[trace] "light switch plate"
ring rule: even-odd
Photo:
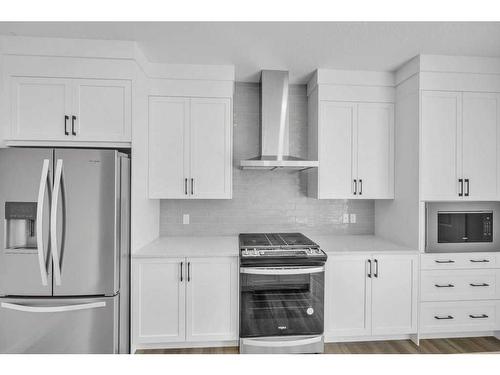
[[[349,222],[349,214],[345,213],[344,215],[343,213],[343,222],[344,224],[348,224]]]
[[[184,225],[188,225],[190,222],[190,215],[188,214],[183,214],[183,223]]]
[[[350,214],[350,223],[356,223],[356,214]]]

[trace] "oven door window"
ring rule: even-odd
[[[324,329],[324,271],[319,272],[298,274],[262,274],[240,273],[240,337],[250,337],[288,335],[299,335],[322,334]]]
[[[438,243],[470,243],[493,242],[493,237],[492,229],[493,227],[493,212],[438,212]]]

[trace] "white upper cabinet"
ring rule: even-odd
[[[394,106],[390,103],[364,103],[352,102],[320,101],[319,106],[318,141],[318,154],[319,162],[317,187],[313,187],[309,194],[321,199],[389,199],[394,197]]]
[[[97,142],[131,142],[131,86],[130,81],[122,80],[70,79],[39,77],[11,77],[10,111],[11,127],[9,140],[20,141],[67,141],[76,142],[80,141]]]
[[[71,81],[67,79],[24,77],[13,77],[11,84],[11,138],[31,140],[47,139],[51,140],[63,138],[69,136],[70,126],[68,115],[71,113],[72,96],[73,95]]]
[[[357,146],[357,162],[358,196],[371,199],[382,198],[390,198],[394,196],[394,110],[393,104],[368,103],[358,103],[356,142]]]
[[[73,80],[74,86],[74,102],[72,116],[75,116],[75,126],[74,130],[75,138],[82,141],[130,141],[131,137],[131,90],[130,83],[126,81],[112,80],[78,79],[80,80]]]
[[[149,198],[164,199],[230,199],[232,195],[232,147],[231,104],[229,98],[195,98],[155,97],[151,96],[149,102]]]
[[[498,112],[499,106],[499,94],[428,91],[423,91],[421,95],[421,200],[494,200],[498,199],[497,179],[498,175],[497,154],[499,118]]]

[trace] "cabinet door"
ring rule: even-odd
[[[394,198],[394,108],[393,104],[381,103],[359,103],[358,107],[356,139],[357,153],[357,166],[358,192],[358,196],[365,199]]]
[[[391,255],[375,254],[373,256],[374,268],[372,280],[372,335],[406,334],[415,333],[417,330],[417,303],[418,257],[415,255]]]
[[[13,77],[11,91],[11,139],[34,140],[69,140],[69,136],[65,134],[65,126],[69,126],[69,122],[64,117],[71,114],[72,89],[70,80],[66,79],[54,78],[24,77]]]
[[[424,91],[421,95],[421,168],[420,179],[422,199],[427,200],[460,200],[458,179],[461,178],[461,145],[460,133],[461,113],[461,94],[452,92]]]
[[[356,197],[354,194],[353,157],[353,128],[356,121],[356,106],[354,103],[342,102],[334,102],[322,101],[320,104],[320,125],[318,137],[319,141],[319,157],[320,165],[318,173],[319,182],[318,191],[318,199],[352,199]]]
[[[368,256],[347,255],[345,256],[332,256],[328,258],[326,269],[325,296],[325,333],[329,340],[336,337],[369,335],[371,327],[370,310],[371,280],[368,276],[369,272]]]
[[[213,99],[197,98],[191,100],[190,133],[190,174],[189,189],[191,197],[202,199],[230,199],[232,192],[231,180],[232,170],[232,156],[231,147],[232,141],[230,103],[230,99]]]
[[[113,80],[83,79],[73,80],[74,94],[74,108],[72,114],[77,117],[72,120],[72,134],[75,140],[84,141],[106,141],[110,142],[117,141],[131,141],[131,86],[129,81]]]
[[[185,258],[158,258],[156,259],[139,259],[134,261],[133,270],[132,323],[132,330],[135,343],[163,343],[185,341],[185,278],[181,283],[181,268]]]
[[[463,93],[463,128],[462,132],[463,144],[463,178],[468,180],[468,184],[466,184],[466,191],[470,195],[465,199],[476,200],[497,200],[497,143],[499,119],[498,108],[498,95],[486,93]]]
[[[188,147],[189,129],[189,99],[183,98],[161,97],[150,97],[149,102],[149,197],[162,199],[175,198],[188,198],[188,169],[189,151]]]
[[[187,301],[187,322],[186,337],[188,341],[209,341],[236,340],[238,336],[237,324],[238,320],[238,257],[211,257],[209,258],[188,258]]]

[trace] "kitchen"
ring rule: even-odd
[[[500,142],[500,56],[465,53],[476,40],[455,41],[465,55],[455,56],[442,46],[442,53],[418,53],[391,61],[386,68],[336,68],[325,65],[275,64],[209,64],[195,52],[188,63],[163,59],[157,44],[106,38],[106,23],[95,28],[102,38],[87,38],[34,24],[0,23],[1,117],[0,198],[5,220],[0,261],[0,352],[13,353],[334,353],[371,342],[371,352],[455,353],[500,351],[500,256],[497,239],[500,192],[499,148]],[[235,28],[248,35],[261,31],[279,40],[281,28],[289,28],[291,41],[313,25],[198,24],[189,25],[191,31],[185,36],[203,45],[202,34],[209,28],[220,36]],[[57,322],[62,322],[50,337],[34,335],[26,320],[42,327],[48,321]],[[499,23],[457,25],[486,33]],[[85,267],[101,263],[114,284]],[[407,37],[444,25],[416,25]],[[64,331],[71,325],[81,325],[81,335],[65,336]],[[367,32],[361,24],[345,24],[346,31]],[[183,25],[165,24],[158,26],[165,34]],[[109,247],[113,257],[100,259],[98,255]],[[120,202],[103,213],[107,202]],[[375,24],[369,33],[384,32]],[[88,229],[86,234],[74,232],[79,227]],[[222,53],[222,42],[212,53]]]

